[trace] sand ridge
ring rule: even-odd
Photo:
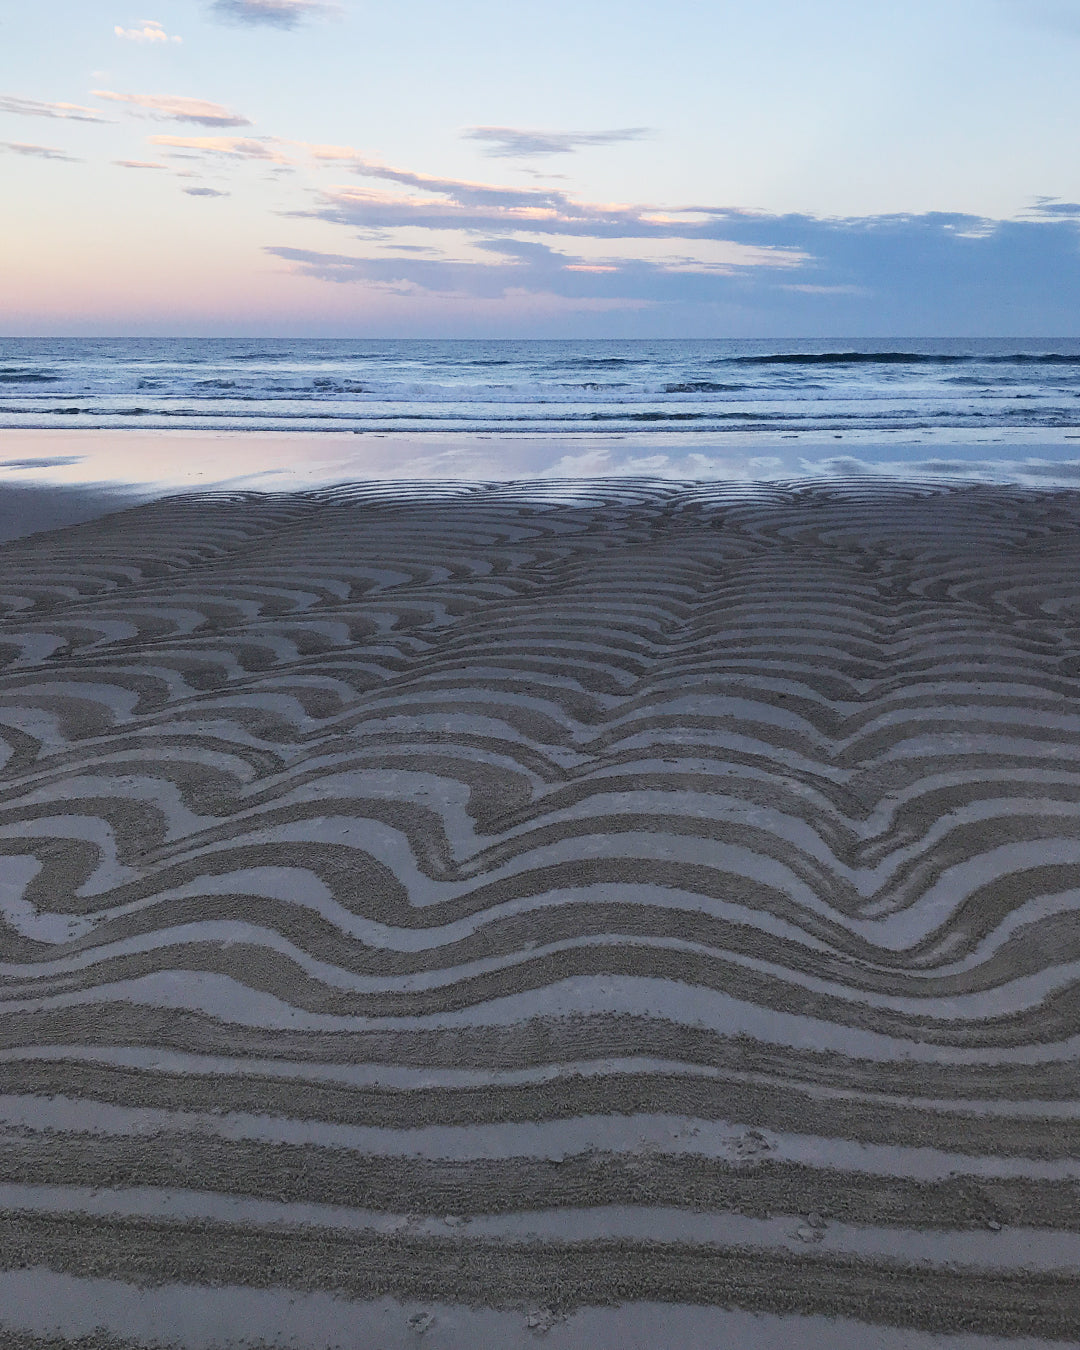
[[[638,480],[513,484],[359,484],[287,494],[217,493],[171,498],[0,547],[0,1210],[0,1265],[131,1286],[228,1286],[564,1314],[626,1301],[853,1320],[883,1330],[1067,1340],[1080,1323],[1078,1059],[1080,1055],[1080,494],[982,486],[844,481],[719,485]]]

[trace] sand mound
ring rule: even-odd
[[[1080,1324],[1080,588],[1080,495],[979,487],[868,487],[855,481],[743,487],[626,481],[535,485],[379,485],[275,496],[178,497],[2,547],[0,894],[0,1267],[128,1285],[229,1286],[242,1313],[244,1289],[513,1311],[525,1335],[559,1336],[560,1318],[579,1306],[641,1302],[844,1318],[904,1331],[1065,1338]],[[49,1317],[28,1318],[0,1278],[0,1326],[45,1334]]]

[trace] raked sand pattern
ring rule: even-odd
[[[0,548],[0,783],[0,1322],[13,1346],[69,1343],[25,1312],[30,1287],[122,1293],[166,1288],[236,1303],[238,1340],[255,1297],[411,1309],[406,1344],[437,1344],[441,1309],[473,1306],[553,1345],[580,1308],[670,1307],[673,1329],[690,1309],[841,1320],[900,1347],[951,1334],[1071,1343],[1080,1330],[1080,495],[985,487],[808,483],[726,486],[637,481],[533,485],[400,485],[174,498]],[[118,1312],[94,1345],[143,1343]]]

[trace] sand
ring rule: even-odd
[[[5,1346],[413,1345],[958,1347],[1075,1344],[1080,1323],[1080,494],[985,486],[868,484],[865,480],[728,485],[626,480],[564,483],[357,485],[284,494],[190,493],[3,545],[0,639],[0,1328]]]

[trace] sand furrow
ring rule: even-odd
[[[53,1280],[247,1288],[555,1310],[627,1300],[863,1320],[877,1332],[1067,1337],[1080,1323],[1080,770],[1080,494],[843,481],[734,485],[637,481],[545,484],[359,484],[296,494],[219,493],[171,499],[0,548],[0,1189],[0,1267],[50,1267]]]

